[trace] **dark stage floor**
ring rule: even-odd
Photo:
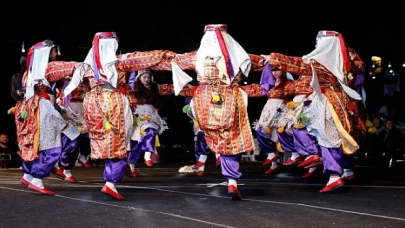
[[[364,167],[357,167],[357,180],[348,184],[341,193],[321,194],[319,192],[326,182],[322,175],[308,180],[302,179],[303,170],[285,169],[283,173],[273,176],[266,176],[262,173],[266,170],[260,163],[244,162],[241,167],[244,174],[239,187],[244,199],[240,201],[231,201],[227,195],[227,187],[221,184],[225,180],[220,173],[220,168],[211,163],[207,165],[206,175],[202,177],[177,173],[178,169],[185,164],[156,164],[151,168],[147,168],[142,164],[138,165],[141,176],[136,178],[125,177],[124,181],[117,187],[121,194],[126,197],[126,201],[117,201],[100,192],[103,185],[102,174],[103,167],[88,169],[78,167],[73,170],[80,182],[76,184],[65,183],[53,176],[45,180],[46,186],[55,192],[56,196],[45,196],[32,192],[18,182],[22,174],[20,170],[0,170],[0,177],[0,227],[83,227],[87,228],[152,227],[295,227],[405,227],[405,169],[378,170]]]

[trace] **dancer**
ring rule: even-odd
[[[55,59],[58,53],[56,48],[51,40],[46,40],[33,45],[28,52],[27,59],[27,72],[24,74],[22,82],[25,89],[25,99],[18,103],[14,112],[17,131],[17,138],[20,149],[22,151],[23,167],[24,174],[21,180],[22,184],[26,185],[31,189],[47,195],[53,195],[54,193],[43,185],[43,178],[48,177],[62,154],[69,145],[74,146],[74,143],[79,134],[73,126],[67,123],[60,113],[55,108],[55,97],[50,87],[51,78],[46,78],[45,73],[51,68],[56,66],[60,69],[64,69],[57,75],[61,77],[66,77],[73,74],[74,69],[80,65],[74,62],[66,62],[48,61]],[[69,162],[63,159],[62,162]]]
[[[119,200],[124,200],[124,197],[116,189],[115,185],[122,180],[127,164],[127,146],[129,146],[132,130],[133,132],[133,117],[126,91],[121,89],[120,85],[126,84],[125,77],[120,77],[120,73],[131,72],[151,67],[155,69],[166,69],[175,54],[170,51],[161,51],[137,52],[116,56],[116,52],[118,48],[117,35],[112,32],[103,32],[95,34],[93,41],[93,46],[90,50],[84,62],[84,67],[75,71],[70,83],[64,90],[64,97],[68,96],[81,82],[87,70],[91,71],[93,77],[88,77],[91,89],[86,95],[83,102],[84,110],[84,117],[91,142],[91,160],[106,159],[104,174],[105,185],[102,189],[103,192]]]
[[[83,100],[86,93],[90,91],[90,86],[88,80],[84,80],[67,98],[63,98],[63,91],[69,83],[65,80],[60,94],[62,95],[60,99],[62,103],[61,104],[65,109],[69,120],[70,120],[80,133],[78,140],[77,154],[78,154],[77,162],[86,168],[91,168],[92,164],[88,159],[90,155],[90,141],[86,124],[84,118],[84,113]]]
[[[264,161],[263,165],[272,165],[264,174],[272,174],[276,172],[280,169],[277,162],[279,156],[278,151],[289,152],[294,153],[295,151],[293,138],[291,130],[292,120],[293,116],[289,112],[289,108],[286,104],[289,99],[285,96],[284,87],[292,84],[293,78],[290,74],[275,68],[271,69],[270,65],[266,65],[263,71],[260,84],[261,84],[263,90],[263,94],[267,94],[268,100],[262,111],[260,118],[254,125],[257,139],[262,150],[267,156],[266,160]],[[277,148],[277,144],[279,144],[279,148]]]
[[[211,151],[208,146],[205,138],[205,134],[198,125],[198,123],[194,116],[190,106],[190,103],[193,97],[186,97],[186,104],[183,109],[183,112],[187,114],[187,116],[191,118],[193,124],[194,140],[195,143],[194,148],[195,157],[197,161],[195,165],[181,167],[179,170],[180,173],[193,173],[195,172],[197,176],[204,176],[205,164],[207,159]],[[216,165],[220,165],[220,155],[215,153],[216,157]]]
[[[361,100],[361,96],[346,84],[347,73],[351,71],[351,65],[347,50],[346,45],[341,34],[333,31],[319,31],[317,38],[317,44],[315,50],[309,54],[301,58],[297,57],[291,57],[276,53],[272,53],[268,58],[268,63],[273,66],[281,69],[285,71],[300,75],[299,79],[295,83],[295,88],[292,95],[304,94],[308,96],[302,104],[303,106],[302,113],[305,117],[303,123],[308,129],[309,133],[317,137],[318,142],[321,148],[325,173],[329,175],[329,180],[327,184],[320,192],[330,192],[344,185],[342,178],[343,172],[346,164],[342,159],[343,153],[352,154],[358,150],[359,146],[349,133],[352,131],[352,125],[348,117],[351,112],[356,112],[356,107],[350,106],[352,100]]]
[[[254,147],[253,138],[247,114],[247,91],[252,92],[251,96],[261,96],[261,92],[251,91],[248,88],[244,91],[237,86],[242,74],[248,76],[252,65],[252,61],[250,57],[242,47],[228,34],[226,25],[207,25],[205,28],[205,33],[201,41],[200,47],[196,53],[189,53],[177,56],[172,62],[173,66],[173,81],[175,90],[179,88],[192,79],[181,70],[194,68],[197,72],[197,78],[199,85],[195,91],[190,106],[199,126],[206,135],[206,139],[208,146],[213,152],[221,154],[221,163],[222,173],[228,180],[228,192],[232,200],[241,200],[242,196],[239,191],[237,185],[237,181],[242,175],[239,169],[239,164],[241,157],[241,153],[253,151]],[[184,84],[176,83],[180,81]]]

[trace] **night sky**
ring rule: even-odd
[[[320,1],[322,5],[306,1],[299,4],[289,1],[248,1],[243,5],[234,1],[223,1],[235,3],[216,7],[209,1],[183,1],[186,3],[173,3],[181,1],[162,1],[148,0],[146,1],[105,1],[99,1],[74,4],[70,1],[55,1],[48,3],[43,1],[29,5],[14,1],[7,7],[2,6],[11,15],[1,14],[3,37],[5,41],[6,58],[2,58],[4,69],[3,73],[4,83],[0,83],[4,104],[0,107],[1,124],[0,129],[15,135],[13,117],[7,114],[7,110],[15,104],[10,95],[10,83],[12,74],[19,70],[18,62],[21,55],[21,42],[24,41],[26,50],[35,43],[49,38],[61,46],[61,60],[74,61],[83,61],[88,51],[95,33],[105,31],[115,31],[119,38],[119,49],[125,52],[169,49],[179,53],[189,52],[198,48],[203,34],[204,25],[214,23],[228,23],[228,33],[243,46],[248,53],[257,54],[268,54],[272,52],[279,52],[291,55],[301,56],[310,52],[314,48],[316,35],[319,30],[333,30],[341,32],[349,45],[357,50],[361,57],[370,65],[370,59],[372,55],[382,56],[384,61],[390,59],[395,68],[401,71],[402,63],[405,59],[405,41],[402,29],[404,20],[399,14],[393,13],[397,5],[360,5],[362,8],[336,1],[337,6],[330,5],[333,1]],[[184,98],[166,98],[166,109],[178,109],[182,120],[168,117],[169,127],[173,129],[180,124],[189,122],[188,117],[180,112],[184,102]],[[249,110],[253,109],[250,120],[258,118],[266,99],[252,100]],[[171,83],[170,73],[156,73],[156,82],[161,83]],[[367,90],[381,94],[381,83],[374,82],[369,83]],[[259,82],[260,73],[250,75],[248,82]],[[191,135],[191,124],[187,129]]]

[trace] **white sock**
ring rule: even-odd
[[[116,192],[117,194],[118,192],[116,188],[115,189],[115,184],[111,182],[106,182],[106,184],[104,184],[112,190]]]
[[[130,168],[131,171],[135,171],[135,164],[129,164]]]
[[[296,152],[292,152],[291,155],[292,153],[291,158],[291,160],[294,160],[299,157],[299,154]]]
[[[217,160],[218,157],[220,157],[220,154],[218,153],[215,154]]]
[[[237,181],[233,179],[228,179],[228,186],[234,185],[233,186],[237,187]]]
[[[56,162],[54,166],[55,168],[59,169],[60,167],[59,166],[59,162]]]
[[[272,152],[268,154],[267,159],[271,160],[271,159],[275,157],[277,155],[273,152]]]
[[[24,173],[23,178],[24,179],[29,182],[31,182],[33,178],[32,175]]]
[[[330,176],[330,178],[327,184],[328,185],[338,180],[339,179],[341,178],[338,176]]]
[[[144,157],[145,161],[150,160],[151,160],[151,152],[145,152]]]
[[[79,158],[80,161],[84,163],[87,163],[88,161],[87,157],[83,155],[80,155]]]
[[[308,172],[311,173],[318,169],[318,167],[313,167],[309,169]]]
[[[205,166],[204,165],[200,167],[198,167],[198,171],[204,171],[205,170]]]
[[[37,178],[33,178],[31,182],[30,183],[35,186],[41,188],[43,188],[43,184],[42,179]]]
[[[198,161],[204,163],[206,162],[208,156],[206,155],[200,155]]]
[[[346,177],[354,175],[354,173],[352,169],[343,169],[344,173],[343,173],[342,177]]]
[[[275,169],[278,165],[277,162],[273,161],[271,165],[271,169]]]
[[[71,170],[66,170],[66,168],[63,172],[65,176],[65,177],[69,177],[73,176]]]

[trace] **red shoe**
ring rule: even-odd
[[[197,171],[196,174],[198,176],[203,176],[204,175],[204,171]]]
[[[263,166],[271,165],[272,163],[272,162],[276,161],[279,157],[280,156],[276,155],[271,159],[267,159],[263,162]]]
[[[117,192],[114,191],[108,187],[109,186],[104,185],[101,191],[102,192],[113,197],[114,198],[118,200],[125,200],[125,198]]]
[[[300,161],[305,159],[305,157],[301,155],[299,156],[293,160],[290,158],[285,162],[282,164],[285,166],[294,165],[299,163]]]
[[[309,178],[315,175],[316,170],[312,172],[307,171],[302,177],[303,178]]]
[[[321,160],[314,162],[313,163],[309,165],[304,167],[306,169],[307,169],[320,166],[323,165],[323,161]]]
[[[197,168],[201,167],[205,165],[205,163],[200,161],[197,161],[195,165],[196,169]]]
[[[353,174],[348,176],[342,177],[343,182],[344,181],[351,181],[355,179],[355,174]]]
[[[221,157],[217,157],[219,158],[216,158],[216,166],[219,166],[221,163]]]
[[[279,171],[280,169],[280,167],[278,166],[274,168],[272,168],[274,169],[270,168],[265,172],[265,175],[270,175],[275,173]]]
[[[29,183],[26,179],[22,178],[21,177],[20,183],[24,185],[29,186],[30,182]]]
[[[314,162],[318,161],[320,158],[320,156],[318,155],[312,155],[307,158],[309,159],[306,159],[302,162],[299,164],[298,163],[298,167],[304,167],[309,165]]]
[[[321,193],[331,192],[337,190],[339,188],[344,186],[344,183],[342,179],[340,177],[339,179],[335,181],[330,184],[326,185],[323,189],[320,190],[320,194]]]
[[[238,188],[233,185],[229,185],[228,188],[228,193],[232,200],[237,201],[242,199],[242,196],[238,189]]]
[[[145,161],[145,163],[148,167],[152,167],[154,163],[153,162],[152,160],[149,160]]]
[[[52,173],[53,173],[59,178],[63,180],[65,179],[65,176],[62,169],[60,168],[53,168]]]
[[[46,195],[54,195],[54,192],[51,191],[44,186],[41,188],[31,184],[29,184],[28,187],[29,188],[32,190],[39,192]]]
[[[78,182],[77,179],[76,179],[72,176],[68,177],[65,177],[64,181],[72,183],[77,183]]]
[[[129,172],[131,177],[135,177],[134,178],[138,176],[138,173],[135,171],[131,171]]]
[[[83,162],[80,160],[78,160],[78,163],[82,165],[83,167],[88,168],[92,168],[93,166],[90,162],[86,161],[88,162]]]

